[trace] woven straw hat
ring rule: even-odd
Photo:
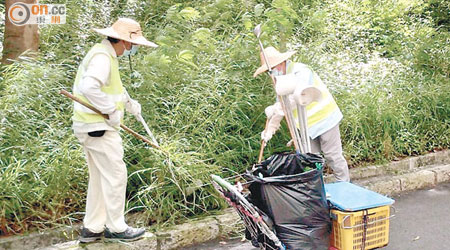
[[[148,41],[144,36],[143,38],[141,27],[139,23],[131,19],[127,18],[120,18],[110,27],[102,29],[98,29],[94,28],[94,31],[106,36],[126,41],[136,44],[151,47],[159,47],[155,43]]]
[[[281,53],[276,49],[273,47],[268,47],[264,50],[269,64],[272,68],[273,67],[285,61],[289,58],[294,54],[296,53],[295,51],[291,51],[283,53]],[[262,66],[258,68],[255,72],[253,76],[255,77],[260,74],[268,70],[267,66],[264,59],[263,53],[261,51],[260,56]]]

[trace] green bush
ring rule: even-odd
[[[439,29],[441,28],[447,30],[445,31],[450,31],[450,18],[449,14],[450,10],[450,2],[449,2],[445,0],[430,0],[425,2],[424,7],[424,12],[426,12],[432,17],[433,21],[435,27]]]
[[[84,1],[66,1],[69,15],[65,25],[41,26],[41,55],[33,59],[27,58],[1,69],[0,80],[0,235],[23,232],[33,227],[42,228],[79,222],[83,213],[87,183],[87,171],[81,148],[71,130],[71,101],[58,94],[59,89],[70,90],[79,63],[93,44],[101,40],[91,29],[108,25],[121,16],[136,18],[143,25],[145,36],[161,46],[156,49],[141,48],[133,60],[133,73],[129,69],[127,59],[120,59],[122,78],[129,93],[142,104],[144,116],[167,155],[144,144],[128,134],[122,133],[129,176],[127,192],[127,212],[144,212],[147,218],[144,225],[173,223],[190,216],[206,213],[224,207],[224,202],[216,196],[208,176],[213,173],[228,176],[239,174],[256,161],[259,147],[260,134],[265,122],[264,108],[276,99],[268,76],[251,77],[260,63],[258,45],[252,31],[256,24],[263,23],[262,43],[266,46],[296,50],[295,60],[309,64],[330,88],[344,115],[341,128],[345,154],[351,165],[388,161],[399,157],[419,154],[448,147],[450,138],[449,48],[445,46],[450,36],[434,15],[447,5],[441,1],[438,10],[428,0],[398,1],[393,0],[297,1],[276,0],[272,1],[157,1],[151,4],[146,1],[95,2]],[[268,145],[265,155],[288,149],[284,146],[289,137],[284,124]],[[132,117],[126,115],[125,124],[145,136],[145,129]]]

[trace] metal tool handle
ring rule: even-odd
[[[159,146],[159,145],[156,139],[153,134],[149,128],[147,124],[143,118],[141,114],[140,114],[138,118],[139,121],[141,122],[145,129],[147,133],[151,138],[154,144],[158,146]]]
[[[299,125],[300,133],[301,144],[303,144],[303,149],[304,149],[303,153],[311,153],[311,144],[308,131],[307,122],[307,118],[306,107],[302,105],[296,104],[297,112],[297,116]]]
[[[305,150],[300,139],[301,139],[298,131],[293,117],[291,104],[288,95],[284,95],[282,96],[278,96],[282,99],[279,100],[284,108],[285,117],[288,124],[289,126],[290,124],[290,129],[295,148],[296,148],[296,153],[299,154],[303,152],[304,154]]]

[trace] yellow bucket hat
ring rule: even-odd
[[[270,66],[273,67],[285,61],[291,57],[292,55],[296,53],[295,51],[291,51],[283,53],[281,53],[276,49],[273,47],[268,47],[264,49],[264,50],[267,57],[267,60]],[[261,63],[262,66],[258,68],[255,72],[253,76],[255,77],[260,74],[268,70],[267,66],[264,59],[263,53],[261,51],[260,55]]]
[[[103,35],[114,38],[130,42],[134,44],[157,48],[159,46],[154,43],[149,41],[144,37],[143,37],[141,28],[140,24],[132,19],[126,18],[119,18],[112,26],[107,28],[101,29],[94,28],[93,30]]]

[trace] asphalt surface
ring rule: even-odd
[[[401,249],[435,250],[450,249],[450,183],[443,183],[431,189],[415,191],[415,192],[401,194],[401,195],[393,198],[397,201],[394,205],[396,209],[396,217],[391,221],[390,234],[390,243],[384,249],[394,250]]]
[[[379,249],[386,250],[437,250],[450,249],[450,183],[443,183],[431,189],[419,190],[394,196],[395,202],[394,206],[395,210],[395,217],[390,220],[390,233],[389,244],[385,247]],[[238,239],[209,242],[183,249],[194,250],[256,250],[249,242]]]

